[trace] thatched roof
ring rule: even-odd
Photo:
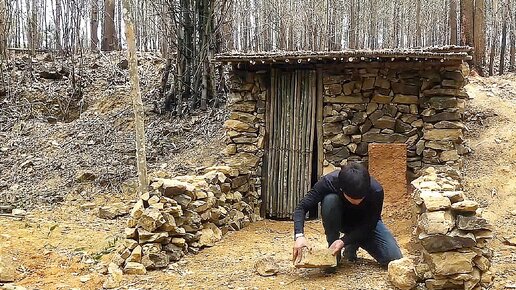
[[[278,63],[289,64],[297,64],[339,62],[353,62],[377,60],[401,60],[414,61],[437,60],[445,61],[450,60],[471,60],[472,47],[456,46],[445,46],[441,47],[434,47],[414,49],[397,49],[363,50],[323,51],[285,51],[263,52],[233,52],[217,54],[214,58],[214,62],[233,63],[270,64]]]

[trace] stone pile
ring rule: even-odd
[[[212,246],[228,231],[238,230],[259,219],[259,215],[255,214],[255,209],[246,202],[248,195],[257,195],[251,190],[249,173],[243,174],[237,169],[226,166],[206,168],[206,174],[199,176],[183,176],[170,179],[157,178],[151,181],[149,192],[141,197],[132,208],[125,232],[125,240],[113,258],[112,262],[123,269],[125,274],[144,274],[147,270],[165,267],[173,261],[177,261],[187,253],[197,253],[201,248]]]
[[[429,66],[391,67],[387,64],[379,68],[368,66],[349,68],[323,76],[323,128],[325,165],[332,164],[337,167],[344,160],[367,161],[368,143],[406,143],[408,148],[408,167],[413,172],[431,165],[444,165],[460,167],[460,155],[466,153],[467,149],[462,144],[462,131],[464,127],[461,121],[467,94],[460,89],[465,85],[466,66],[448,66],[441,69]]]
[[[415,188],[413,198],[419,210],[418,216],[417,237],[423,248],[421,263],[415,265],[415,270],[419,282],[423,282],[428,289],[440,289],[449,288],[470,290],[489,286],[494,276],[490,270],[493,251],[488,245],[488,241],[493,238],[492,227],[487,220],[483,218],[477,202],[467,199],[461,189],[460,181],[444,172],[437,172],[434,168],[430,167],[423,171],[423,175],[412,182]]]

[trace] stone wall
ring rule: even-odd
[[[253,186],[250,173],[239,169],[226,166],[208,167],[204,175],[196,176],[183,176],[170,179],[157,178],[151,181],[150,192],[139,199],[131,211],[125,232],[125,240],[118,250],[112,261],[127,274],[143,274],[146,270],[166,267],[170,262],[177,261],[187,252],[197,253],[201,248],[211,246],[220,239],[228,231],[238,230],[260,218],[255,212],[255,208],[245,201]]]
[[[415,188],[413,198],[418,210],[417,239],[423,248],[420,263],[415,264],[415,271],[419,282],[423,282],[428,289],[442,289],[446,288],[461,289],[480,289],[480,287],[487,287],[492,283],[493,275],[490,270],[493,252],[488,245],[488,241],[493,238],[492,227],[486,219],[482,218],[482,212],[477,203],[466,198],[461,188],[460,182],[456,171],[438,172],[431,167],[424,170],[423,175],[412,182]]]
[[[464,86],[467,69],[464,65],[428,64],[415,62],[402,64],[388,63],[381,66],[372,64],[362,63],[325,71],[323,75],[323,89],[324,107],[323,112],[324,164],[338,166],[347,160],[360,161],[367,161],[368,143],[406,143],[408,148],[407,157],[408,167],[412,173],[426,166],[446,165],[461,168],[460,155],[466,153],[467,149],[462,145],[462,131],[464,127],[461,121],[464,110],[464,100],[468,96],[460,89]]]
[[[241,173],[249,174],[251,181],[248,188],[237,190],[243,194],[243,200],[255,210],[255,214],[259,214],[261,205],[261,177],[264,151],[265,121],[265,112],[267,89],[267,81],[268,75],[265,71],[251,72],[235,71],[228,75],[228,83],[230,90],[227,101],[227,106],[230,111],[229,119],[224,124],[226,131],[226,146],[224,153],[227,157],[224,162],[230,166],[239,169]]]

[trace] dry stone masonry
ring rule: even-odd
[[[332,164],[336,167],[347,160],[367,161],[368,143],[406,143],[408,148],[407,157],[407,166],[411,173],[428,166],[448,165],[457,168],[461,167],[461,155],[468,151],[463,145],[462,131],[464,127],[461,121],[467,94],[462,90],[468,70],[466,66],[458,64],[440,67],[429,65],[387,63],[380,66],[359,63],[340,70],[331,70],[323,74],[323,128],[325,165]]]
[[[248,72],[244,74],[235,70],[229,77],[228,83],[231,91],[228,95],[227,105],[231,112],[229,118],[224,124],[226,131],[226,147],[224,152],[228,157],[225,161],[227,165],[238,169],[243,174],[248,174],[250,182],[238,186],[237,190],[244,195],[245,201],[254,209],[256,214],[259,214],[261,203],[261,179],[264,150],[265,124],[265,104],[267,92],[266,79],[267,74],[263,71],[259,72]]]
[[[436,171],[432,166],[424,170],[422,176],[412,182],[415,188],[413,198],[418,210],[417,239],[423,248],[420,263],[416,263],[414,270],[418,281],[423,283],[427,289],[442,289],[449,288],[471,290],[489,286],[494,276],[490,270],[493,251],[488,245],[488,241],[493,238],[492,227],[487,220],[482,217],[482,212],[477,203],[471,200],[467,200],[461,188],[459,177],[456,171],[452,170],[444,171]],[[405,289],[411,289],[415,284],[394,284],[400,288]],[[399,265],[389,265],[390,271],[402,270]]]
[[[166,267],[169,263],[180,260],[186,253],[197,253],[201,248],[213,246],[228,231],[236,231],[259,219],[254,207],[249,204],[250,196],[256,196],[251,183],[250,174],[228,166],[219,166],[206,168],[206,174],[199,176],[183,176],[170,179],[157,178],[151,181],[149,192],[141,197],[132,209],[125,230],[125,239],[123,244],[118,250],[112,262],[123,269],[125,274],[144,274],[148,270]]]

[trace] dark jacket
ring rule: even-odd
[[[377,223],[381,218],[381,214],[383,205],[384,193],[382,186],[371,176],[371,187],[370,192],[366,193],[363,201],[358,205],[351,204],[336,188],[338,176],[340,169],[333,172],[322,177],[303,198],[299,203],[293,214],[295,234],[304,232],[304,222],[305,216],[309,209],[315,208],[324,198],[328,194],[336,194],[342,198],[344,206],[343,211],[343,224],[345,236],[342,239],[345,245],[358,243],[365,239],[375,228]]]

